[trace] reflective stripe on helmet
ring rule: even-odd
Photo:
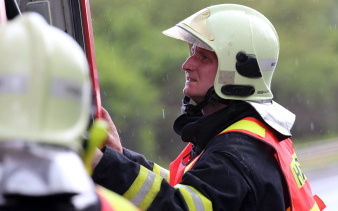
[[[22,93],[27,91],[27,77],[26,75],[12,74],[4,74],[0,75],[0,93],[6,93],[4,94],[13,93]]]
[[[74,101],[81,103],[83,96],[82,85],[80,82],[73,80],[62,78],[55,77],[51,79],[51,96],[55,97],[56,98],[64,99]]]
[[[180,184],[178,184],[174,187],[179,190],[185,200],[186,203],[188,207],[188,210],[193,211],[208,211],[212,210],[212,202],[201,193],[197,190],[191,186],[184,185]]]
[[[144,167],[140,165],[140,170],[138,175],[133,183],[129,188],[129,189],[122,195],[128,199],[130,199],[132,203],[144,210],[148,209],[150,205],[159,192],[163,178],[156,174],[150,171]]]

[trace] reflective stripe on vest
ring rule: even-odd
[[[132,203],[144,210],[148,209],[150,205],[159,192],[163,178],[142,166],[140,166],[140,170],[138,175],[131,186],[129,188],[123,195],[127,199],[131,200]]]
[[[197,190],[191,186],[184,185],[180,184],[178,184],[175,186],[174,187],[179,190],[185,200],[186,203],[189,211],[208,211],[212,210],[212,205],[211,201],[202,194]]]
[[[274,134],[263,124],[254,118],[249,117],[241,120],[235,123],[224,130],[220,134],[228,132],[239,132],[247,134],[257,138],[268,144],[274,148],[276,152],[276,158],[282,170],[288,186],[289,192],[291,199],[291,211],[317,211],[321,210],[325,208],[325,204],[316,196],[316,197],[313,196],[310,185],[306,177],[301,170],[299,161],[293,148],[292,140],[286,139],[282,141],[278,141]]]
[[[96,191],[100,199],[101,211],[123,211],[127,210],[134,211],[139,211],[139,209],[134,206],[131,202],[119,195],[100,186],[96,186]]]

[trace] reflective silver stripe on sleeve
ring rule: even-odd
[[[161,176],[162,177],[167,180],[168,180],[169,175],[169,171],[167,169],[163,168],[155,163],[154,162],[153,171],[154,173]]]
[[[168,180],[169,172],[169,171],[163,168],[161,168],[160,176],[167,180]]]
[[[138,175],[136,178],[133,183],[129,188],[123,195],[124,197],[128,199],[134,204],[139,207],[143,210],[147,210],[159,192],[161,187],[161,184],[163,180],[163,178],[151,171],[142,166],[141,165],[140,170]]]
[[[145,182],[143,184],[141,188],[140,188],[138,192],[133,199],[131,199],[132,202],[137,205],[140,205],[143,200],[148,193],[151,187],[155,180],[156,174],[151,174],[149,171],[147,177],[147,178]]]
[[[189,209],[189,210],[204,211],[211,211],[212,209],[212,205],[211,201],[202,194],[197,190],[194,188],[190,186],[179,184],[174,187],[178,189],[179,189],[183,197],[185,198],[185,202],[186,202]]]

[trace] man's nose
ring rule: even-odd
[[[182,70],[185,71],[190,71],[194,70],[195,65],[194,64],[192,57],[190,57],[192,56],[188,57],[184,63],[182,65]]]

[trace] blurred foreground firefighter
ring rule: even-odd
[[[0,99],[2,107],[0,114],[0,210],[62,211],[79,210],[93,211],[108,210],[139,210],[124,198],[106,189],[95,185],[88,173],[91,172],[91,163],[97,144],[107,138],[103,120],[98,120],[92,124],[89,134],[89,139],[83,138],[89,123],[91,106],[91,86],[89,76],[89,69],[85,55],[82,49],[70,36],[58,29],[48,25],[41,16],[33,13],[28,13],[0,27]]]
[[[170,172],[147,160],[143,156],[122,147],[114,125],[111,120],[107,118],[113,129],[107,146],[97,153],[97,157],[103,156],[94,171],[93,178],[97,183],[122,195],[144,210],[183,210],[272,211],[294,210],[301,211],[320,210],[325,206],[318,197],[312,195],[309,182],[302,172],[290,139],[290,132],[296,116],[272,100],[273,96],[270,87],[271,79],[277,63],[279,51],[279,40],[275,29],[268,19],[258,12],[245,6],[230,4],[222,4],[209,7],[199,11],[163,33],[168,36],[181,40],[189,44],[190,55],[182,66],[186,79],[183,91],[185,96],[183,100],[184,113],[175,120],[174,130],[188,145],[170,166]]]

